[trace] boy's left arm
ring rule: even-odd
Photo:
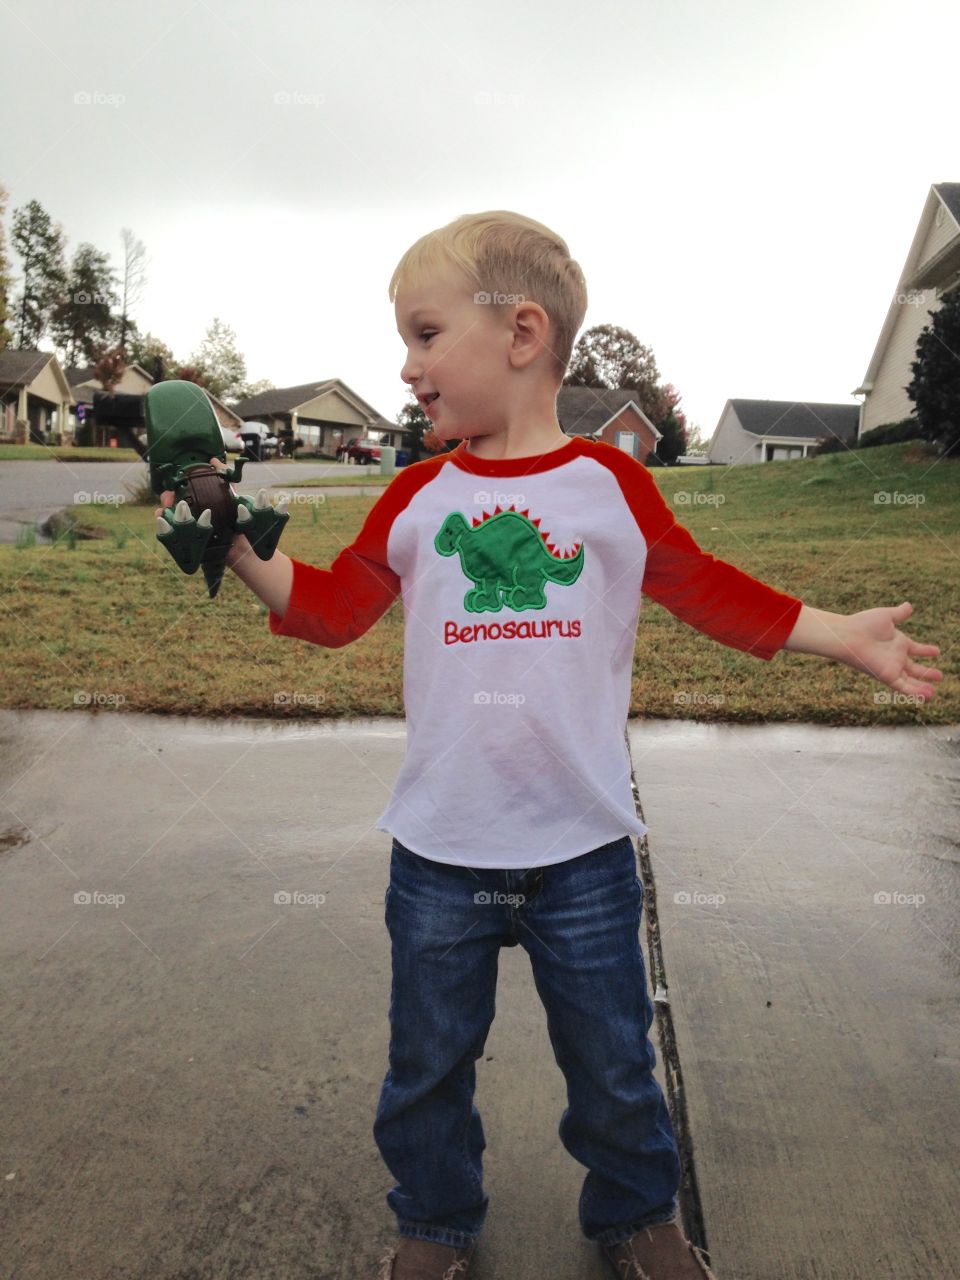
[[[932,644],[920,644],[909,637],[897,626],[912,614],[912,604],[906,601],[895,607],[878,607],[847,615],[820,610],[803,605],[790,634],[782,647],[786,649],[814,654],[841,662],[874,677],[898,692],[928,700],[935,695],[934,683],[942,679],[942,672],[935,668],[921,665],[914,659],[939,655],[939,646]]]

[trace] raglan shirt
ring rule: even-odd
[[[400,594],[405,616],[403,690],[407,729],[407,751],[389,802],[375,825],[427,859],[476,867],[515,868],[559,863],[625,835],[648,830],[635,811],[625,730],[642,593],[688,624],[728,646],[769,661],[784,646],[803,602],[704,552],[676,519],[646,467],[616,446],[572,436],[567,443],[543,455],[502,460],[477,459],[462,443],[453,451],[410,465],[397,474],[374,505],[355,540],[325,570],[294,559],[292,589],[284,616],[269,611],[269,631],[336,649],[361,636]]]

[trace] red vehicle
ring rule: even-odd
[[[338,449],[337,460],[364,465],[372,462],[379,463],[381,458],[381,447],[379,442],[371,439],[358,437],[350,439]]]

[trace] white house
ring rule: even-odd
[[[741,465],[806,457],[821,437],[834,437],[852,445],[856,439],[860,407],[856,404],[841,404],[744,399],[727,399],[708,449],[707,456],[710,462],[728,465]]]
[[[942,183],[931,186],[911,245],[866,373],[861,384],[852,394],[865,396],[860,411],[858,437],[878,426],[898,422],[913,415],[915,407],[905,391],[912,378],[911,363],[915,358],[916,343],[932,312],[939,308],[942,297],[960,284],[960,183]]]

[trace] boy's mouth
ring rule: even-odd
[[[425,412],[429,410],[430,406],[439,398],[439,393],[431,393],[431,394],[422,398],[421,402]]]

